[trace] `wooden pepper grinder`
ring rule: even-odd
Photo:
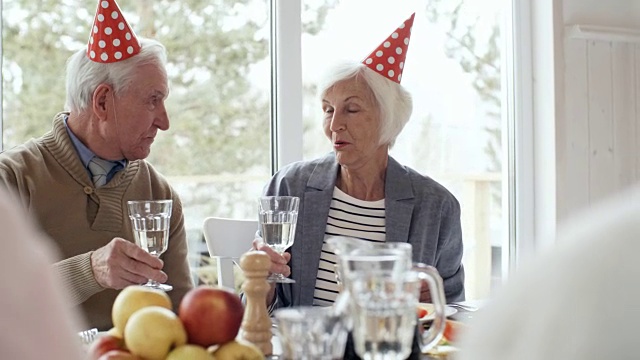
[[[271,329],[272,323],[267,310],[266,301],[266,297],[271,285],[267,281],[268,273],[271,263],[269,256],[263,251],[251,251],[242,255],[240,259],[240,266],[244,273],[245,279],[242,288],[246,298],[246,304],[243,318],[241,326],[242,333],[241,337],[259,347],[264,355],[271,355],[273,350],[271,341],[272,335]]]

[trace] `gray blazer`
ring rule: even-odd
[[[413,244],[413,260],[435,266],[444,280],[444,289],[447,302],[464,300],[464,270],[462,264],[463,248],[460,219],[460,207],[456,198],[442,185],[389,157],[385,186],[386,241],[407,242]],[[300,197],[299,213],[294,244],[289,250],[292,256],[290,263],[292,277],[296,282],[292,284],[278,284],[276,302],[272,308],[305,305],[312,305],[317,274],[329,210],[339,166],[332,151],[324,157],[315,160],[298,162],[287,165],[274,175],[264,190],[265,195],[287,195]]]

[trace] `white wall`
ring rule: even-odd
[[[554,31],[555,65],[555,147],[556,161],[555,166],[556,180],[555,193],[557,221],[561,222],[579,210],[640,181],[640,0],[557,0],[553,11],[556,18]]]
[[[562,7],[563,16],[565,25],[582,24],[635,28],[639,28],[640,24],[640,0],[562,0]]]

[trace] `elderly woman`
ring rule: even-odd
[[[294,244],[285,255],[278,255],[257,239],[254,243],[255,248],[266,251],[272,259],[271,271],[293,277],[296,283],[273,286],[266,299],[271,309],[288,306],[309,305],[327,306],[332,304],[338,292],[334,271],[335,256],[324,240],[331,236],[348,236],[376,242],[407,242],[413,245],[413,260],[436,267],[444,281],[444,289],[447,302],[464,300],[464,271],[461,262],[463,254],[459,203],[449,191],[434,180],[400,164],[389,155],[389,150],[412,114],[412,96],[400,85],[398,72],[378,72],[380,68],[366,60],[362,63],[343,64],[334,68],[319,87],[324,115],[323,126],[325,134],[333,146],[333,151],[322,158],[290,164],[275,174],[265,189],[265,195],[287,195],[300,197],[299,213]],[[428,289],[424,285],[420,301],[430,301]]]

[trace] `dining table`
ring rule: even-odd
[[[477,310],[481,308],[485,301],[465,301],[453,304],[447,304],[451,307],[455,307],[456,312],[448,317],[448,319],[465,324],[469,322],[474,316]],[[418,360],[453,360],[453,354],[458,351],[454,344],[452,345],[440,346],[440,348],[436,347],[432,352],[424,354],[419,354]],[[277,330],[274,326],[272,329],[272,337],[271,341],[273,349],[272,355],[265,356],[265,359],[274,360],[283,360],[282,351],[278,336]],[[107,332],[98,332],[96,328],[82,332],[79,334],[83,343],[83,347],[87,350],[94,339],[103,335]],[[352,359],[357,358],[354,356],[346,356],[345,359]],[[430,322],[427,322],[422,325],[428,327]],[[414,355],[413,359],[417,358]]]
[[[486,301],[484,300],[473,300],[469,301],[465,301],[448,305],[456,309],[456,313],[451,315],[446,319],[461,323],[466,326],[470,320],[475,316],[476,311],[478,311]],[[428,353],[420,355],[420,360],[452,360],[455,353],[459,351],[454,341],[454,343],[450,345],[438,346]]]
[[[456,312],[448,317],[448,319],[465,324],[469,322],[474,316],[477,310],[479,310],[487,300],[470,300],[447,305],[456,309]],[[453,343],[452,345],[448,345],[434,348],[432,352],[426,353],[419,354],[419,360],[452,360],[454,355],[458,350]],[[273,355],[267,356],[264,359],[273,360],[283,360],[281,346],[279,342],[276,328],[273,328],[273,335],[272,339],[273,351]],[[352,356],[347,356],[343,359],[356,359]],[[429,322],[422,324],[428,329]]]

